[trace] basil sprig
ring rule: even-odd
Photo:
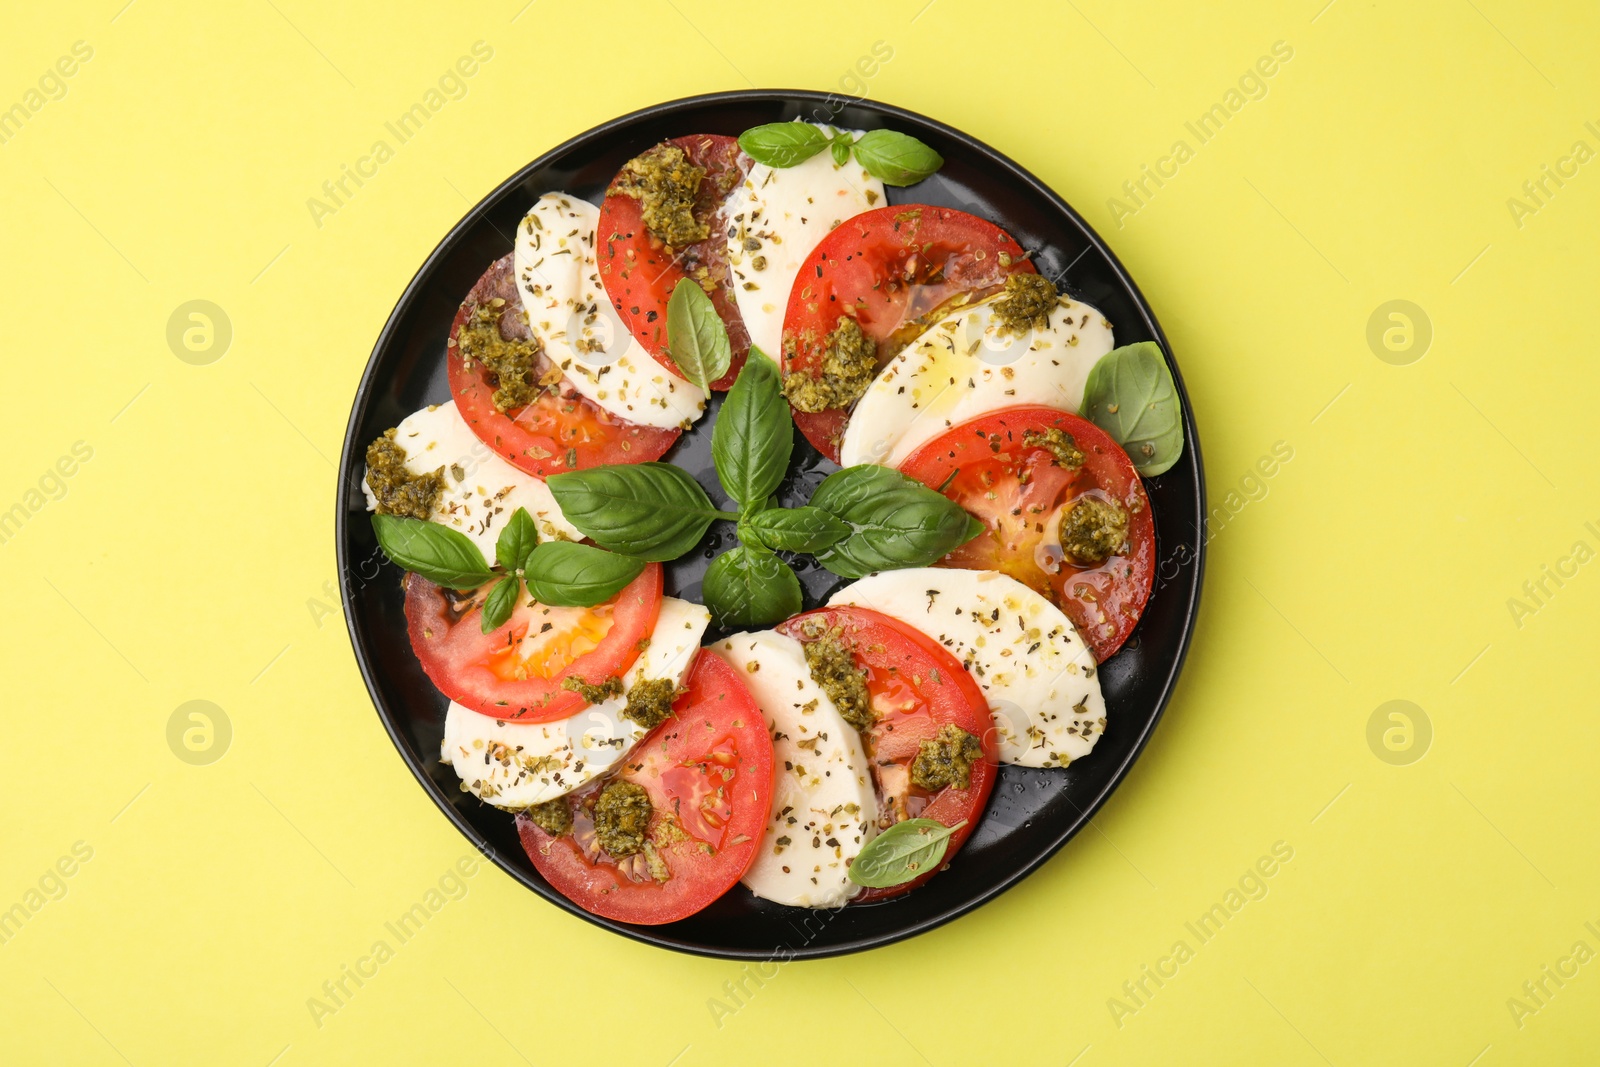
[[[517,507],[495,542],[497,563],[507,572],[492,588],[483,606],[480,623],[483,633],[489,633],[509,620],[515,608],[522,579],[525,575],[538,542],[537,528],[525,508]]]
[[[879,834],[864,847],[848,868],[848,877],[853,883],[870,888],[888,888],[911,881],[937,868],[947,851],[949,838],[966,823],[965,819],[949,827],[932,819],[916,818],[900,822]]]
[[[1169,470],[1181,457],[1183,446],[1182,418],[1177,391],[1159,344],[1147,341],[1120,347],[1106,354],[1093,367],[1087,379],[1081,414],[1105,431],[1125,449],[1140,474],[1150,478]]]
[[[852,155],[868,173],[893,186],[912,185],[936,173],[944,160],[935,150],[912,136],[896,131],[881,129],[869,131],[857,139],[848,131],[835,131],[831,136],[819,127],[803,122],[762,124],[744,132],[738,140],[743,151],[758,162],[777,168],[793,167],[826,149],[831,149],[835,163],[843,167]]]
[[[757,349],[751,350],[744,368],[732,386],[716,418],[712,435],[712,456],[719,480],[729,497],[748,510],[765,500],[778,489],[787,471],[793,448],[793,431],[789,406],[782,394],[779,370],[775,362]]]
[[[731,346],[726,328],[707,294],[699,283],[689,278],[683,278],[676,285],[668,301],[667,324],[669,354],[686,380],[701,388],[708,388],[710,384],[726,375],[731,364]]]
[[[822,508],[809,505],[794,509],[770,508],[741,519],[739,530],[741,539],[747,541],[753,540],[771,549],[814,554],[821,553],[851,534],[852,528],[842,520]]]
[[[723,628],[743,628],[766,625],[799,613],[803,609],[802,591],[798,578],[788,564],[764,546],[758,543],[740,545],[714,559],[703,578],[702,598]]]
[[[375,513],[371,521],[380,546],[387,558],[406,570],[414,572],[438,585],[458,590],[476,589],[494,576],[478,548],[465,534],[440,524],[420,519]]]
[[[545,480],[568,522],[602,547],[650,561],[674,560],[694,548],[716,517],[728,517],[714,507],[704,490],[687,471],[666,462],[601,466],[552,476]]]
[[[830,513],[851,527],[851,533],[816,554],[818,561],[831,572],[847,578],[860,578],[876,571],[930,565],[951,551],[984,532],[985,526],[950,499],[894,469],[869,464],[846,468],[827,477],[813,495],[811,505]]]
[[[589,606],[608,601],[639,576],[646,564],[645,560],[588,545],[564,541],[549,541],[539,544],[530,557],[525,576],[530,595],[537,603],[553,606]]]

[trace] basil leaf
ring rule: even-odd
[[[1087,379],[1081,414],[1111,435],[1125,450],[1142,476],[1153,477],[1170,469],[1182,455],[1183,431],[1180,404],[1175,385],[1159,344],[1147,341],[1120,347],[1106,354],[1094,365]]]
[[[944,160],[935,150],[913,137],[896,131],[880,129],[867,132],[853,144],[855,158],[869,173],[891,186],[907,186],[923,180],[939,170]]]
[[[574,542],[548,541],[538,545],[527,560],[525,578],[531,597],[541,604],[552,606],[591,606],[610,600],[643,572],[645,560]]]
[[[502,625],[510,618],[515,608],[521,583],[514,573],[501,579],[491,590],[483,606],[481,614],[481,631],[487,635]]]
[[[731,346],[726,328],[703,288],[691,278],[683,278],[677,283],[668,302],[667,327],[669,353],[683,377],[698,387],[705,388],[726,374],[731,363]]]
[[[437,523],[408,517],[374,514],[372,520],[375,533],[384,553],[392,562],[437,584],[459,590],[472,589],[491,579],[493,575],[480,549],[464,534]]]
[[[718,412],[712,431],[712,454],[718,477],[726,493],[745,508],[753,508],[778,488],[786,473],[793,447],[793,424],[788,403],[783,396],[778,365],[752,345],[747,361]]]
[[[779,168],[791,167],[805,161],[824,149],[829,143],[828,136],[816,126],[802,122],[781,122],[758,126],[744,132],[738,139],[741,149],[758,162]]]
[[[500,566],[510,573],[514,573],[525,565],[525,561],[538,541],[538,531],[532,518],[525,508],[519,506],[512,514],[510,519],[502,529],[496,544],[496,557]]]
[[[801,586],[797,577],[787,564],[770,551],[757,545],[741,545],[713,560],[704,577],[701,598],[719,626],[726,629],[755,627],[775,623],[799,613],[803,607]]]
[[[767,509],[745,517],[738,525],[741,539],[747,534],[761,544],[772,549],[816,554],[833,546],[852,532],[852,528],[840,519],[819,507],[806,506],[793,509]]]
[[[839,167],[846,166],[850,161],[851,141],[849,135],[845,134],[833,140],[830,145],[834,162]]]
[[[882,832],[865,846],[848,868],[848,878],[859,885],[871,888],[886,888],[909,882],[937,868],[947,851],[949,838],[965,824],[965,819],[950,828],[932,819],[916,818],[900,822]]]
[[[832,514],[852,527],[852,533],[815,556],[829,571],[847,578],[860,578],[876,571],[931,565],[949,552],[982,533],[985,527],[951,500],[891,468],[867,464],[839,470],[824,480],[812,497],[811,504]]]
[[[705,492],[689,473],[669,463],[647,462],[638,464],[603,466],[548,477],[546,483],[568,521],[600,546],[651,561],[673,560],[693,549],[718,514]]]

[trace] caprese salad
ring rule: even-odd
[[[620,169],[597,204],[554,190],[532,203],[509,248],[463,297],[443,352],[452,398],[411,414],[367,447],[364,488],[380,548],[403,569],[408,640],[428,677],[448,701],[440,756],[477,800],[512,813],[528,858],[553,888],[593,914],[638,925],[675,922],[735,890],[799,909],[883,901],[915,889],[949,864],[981,820],[1002,764],[1059,769],[1088,756],[1109,726],[1099,667],[1129,639],[1152,592],[1156,531],[1144,482],[1176,463],[1184,443],[1178,397],[1161,348],[1150,342],[1115,348],[1111,322],[1036,270],[1032,253],[992,221],[917,201],[914,187],[943,165],[937,152],[909,135],[793,122],[761,126],[739,135],[687,134],[646,148]],[[699,603],[667,594],[662,565],[696,549],[716,522],[733,523],[737,542],[706,568]],[[720,505],[689,471],[662,459],[705,412],[710,391],[727,391],[710,432]],[[838,467],[802,505],[778,504],[798,431]],[[807,606],[791,562],[806,554],[843,580],[824,604]]]

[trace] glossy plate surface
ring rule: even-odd
[[[757,124],[802,118],[862,129],[886,127],[912,134],[936,149],[947,161],[939,174],[910,189],[889,189],[889,202],[949,205],[986,218],[1005,228],[1064,290],[1102,310],[1114,325],[1117,344],[1166,339],[1140,292],[1104,243],[1064,201],[1015,163],[966,134],[902,109],[863,101],[837,109],[838,97],[804,91],[741,91],[674,101],[628,115],[584,133],[535,160],[484,199],[445,237],[411,282],[382,331],[356,394],[341,458],[336,533],[345,615],[358,662],[384,726],[420,784],[464,835],[512,876],[554,904],[618,933],[667,948],[726,958],[821,957],[881,946],[926,931],[990,900],[1035,869],[1079,830],[1121,780],[1144,745],[1173,691],[1195,623],[1203,568],[1205,493],[1198,441],[1182,379],[1172,365],[1184,407],[1186,452],[1170,471],[1146,483],[1157,525],[1159,568],[1154,595],[1128,645],[1102,667],[1108,729],[1092,754],[1064,771],[1003,767],[987,813],[949,869],[907,896],[879,904],[812,913],[759,901],[740,887],[692,918],[661,927],[633,927],[589,915],[549,888],[524,856],[510,816],[460,791],[456,774],[438,761],[446,701],[430,684],[408,644],[398,570],[383,560],[366,514],[360,482],[366,444],[420,406],[451,401],[444,368],[445,339],[459,302],[490,263],[510,250],[515,227],[537,196],[559,189],[597,203],[608,181],[628,159],[661,139],[695,133],[737,134]],[[701,549],[667,566],[667,593],[698,601],[707,562],[733,543],[732,524],[718,523]],[[689,470],[721,502],[710,453],[712,411],[663,458]],[[796,435],[795,461],[780,496],[785,506],[804,504],[819,481],[835,468]],[[846,582],[805,559],[798,567],[810,608]]]

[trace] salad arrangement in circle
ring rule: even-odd
[[[1036,271],[1030,251],[993,223],[947,207],[887,202],[886,187],[912,187],[940,169],[939,154],[909,135],[793,122],[757,126],[737,138],[691,133],[656,144],[622,166],[597,206],[556,190],[539,197],[518,226],[512,251],[487,266],[452,320],[444,356],[452,401],[415,412],[367,446],[364,488],[381,550],[404,571],[407,636],[428,678],[449,700],[440,754],[468,793],[511,814],[527,856],[552,887],[595,916],[657,925],[688,917],[739,886],[761,899],[799,908],[857,906],[913,892],[951,862],[983,816],[1001,763],[1055,769],[1089,756],[1109,725],[1098,667],[1129,639],[1152,592],[1156,532],[1144,483],[1178,461],[1184,440],[1177,393],[1159,345],[1114,346],[1113,323]],[[706,569],[699,604],[666,594],[661,565],[699,548],[714,523],[731,523],[737,542]],[[692,474],[662,458],[703,417],[711,391],[727,392],[709,431],[720,505]],[[838,467],[800,507],[778,506],[798,431]],[[792,562],[803,554],[850,583],[808,612]]]

